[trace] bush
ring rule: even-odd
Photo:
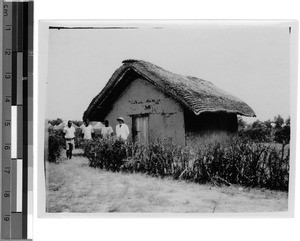
[[[202,183],[210,182],[216,185],[226,184],[225,185],[237,184],[245,186],[259,187],[282,190],[288,190],[289,170],[289,150],[285,150],[284,146],[280,150],[271,147],[265,144],[259,144],[247,139],[233,137],[226,142],[218,141],[209,143],[197,150],[189,147],[181,147],[167,141],[159,139],[148,145],[144,145],[137,143],[125,143],[124,141],[112,138],[108,139],[101,139],[99,138],[94,141],[87,141],[84,145],[84,153],[89,158],[91,166],[103,168],[114,171],[133,172],[140,172],[159,177],[171,177],[175,179],[187,180]]]
[[[95,167],[105,168],[107,170],[115,171],[119,171],[121,166],[126,158],[126,143],[121,139],[117,139],[112,137],[110,138],[97,138],[94,140],[85,140],[83,145],[85,154],[90,162],[90,166]]]
[[[57,119],[47,121],[53,126],[58,125],[64,122],[63,121],[61,118],[57,118]]]
[[[249,125],[245,125],[242,120],[242,118],[238,117],[239,130],[239,134],[241,137],[250,139],[256,142],[275,142],[283,144],[288,144],[290,140],[290,117],[289,117],[285,120],[279,115],[274,117],[273,121],[270,120],[270,119],[263,122],[258,120]]]
[[[57,130],[49,129],[49,133],[48,150],[48,161],[51,162],[57,162],[59,159],[61,155],[61,151],[63,148],[65,144],[65,142],[63,136],[63,131],[61,130]]]
[[[63,130],[62,129],[56,130],[52,128],[49,128],[48,131],[49,135],[48,140],[49,140],[48,157],[48,161],[51,162],[57,162],[58,160],[61,156],[61,152],[64,147],[65,149],[65,143]],[[75,148],[84,148],[84,143],[88,141],[83,139],[82,134],[82,130],[78,127],[75,132],[75,141],[74,139],[75,144]],[[101,135],[101,130],[96,129],[98,130],[95,130],[95,139],[99,139]],[[55,121],[59,121],[62,119],[56,119],[58,120],[53,120]],[[90,144],[92,143],[91,141]]]
[[[242,139],[236,139],[227,145],[223,146],[216,143],[206,150],[198,153],[198,155],[196,168],[202,169],[201,173],[202,173],[196,181],[205,182],[210,181],[214,183],[223,183],[228,185],[233,184],[237,184],[245,186],[270,188],[271,189],[288,190],[289,170],[289,152],[286,152],[283,147],[281,150],[277,150],[276,147],[272,148],[266,145],[253,142]]]
[[[259,128],[255,128],[247,129],[239,131],[239,135],[243,138],[247,138],[256,142],[267,142],[271,141],[271,129],[263,127],[257,127]]]
[[[97,138],[101,138],[102,137],[101,133],[101,129],[94,129],[94,138],[96,139]]]
[[[84,141],[82,135],[82,130],[79,128],[78,127],[75,131],[75,141],[74,139],[75,144],[75,148],[82,148],[83,142]]]
[[[274,140],[279,143],[286,144],[288,144],[290,141],[290,126],[284,126],[283,128],[275,132],[275,136]]]

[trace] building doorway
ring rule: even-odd
[[[134,142],[138,142],[142,144],[148,144],[149,138],[149,115],[141,115],[137,116],[132,116],[132,130],[133,140]]]

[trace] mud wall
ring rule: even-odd
[[[159,137],[163,137],[169,139],[171,139],[179,145],[185,145],[184,111],[182,106],[175,100],[168,96],[154,85],[143,79],[137,78],[128,85],[125,90],[121,92],[112,105],[110,111],[105,117],[110,123],[114,130],[117,123],[116,119],[121,116],[125,119],[125,123],[129,126],[132,135],[132,116],[144,115],[149,116],[149,140],[151,141]]]

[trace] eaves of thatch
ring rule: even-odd
[[[234,113],[245,116],[255,117],[254,111],[244,102],[238,98],[220,89],[210,82],[194,77],[178,75],[148,62],[141,60],[124,60],[122,66],[116,70],[101,92],[93,99],[84,114],[83,119],[87,118],[94,119],[95,112],[100,112],[107,107],[109,97],[120,85],[128,85],[130,82],[128,77],[133,75],[141,77],[148,81],[157,87],[162,91],[176,100],[196,115],[198,115],[204,112],[223,112]]]

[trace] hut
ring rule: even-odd
[[[134,141],[138,141],[146,143],[159,137],[169,138],[179,145],[188,145],[202,139],[204,135],[217,132],[236,133],[238,128],[237,119],[237,115],[255,117],[254,111],[244,102],[238,98],[220,89],[210,82],[195,77],[185,76],[173,73],[151,63],[141,60],[124,60],[122,66],[117,69],[99,94],[93,99],[83,115],[83,119],[89,118],[92,121],[103,121],[107,119],[113,124],[119,116],[123,116],[127,124],[131,130],[131,136]]]
[[[91,122],[92,125],[94,130],[101,129],[103,128],[101,127],[105,126],[100,122]]]
[[[97,122],[95,126],[92,127],[95,129],[102,129],[104,125],[100,122]]]

